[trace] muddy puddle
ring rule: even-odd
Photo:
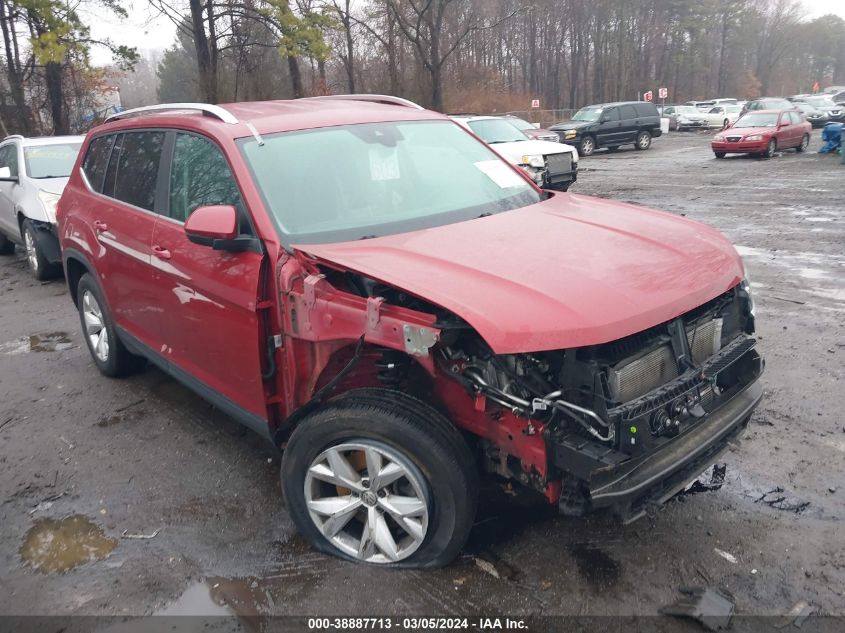
[[[9,355],[18,355],[33,352],[50,352],[61,351],[73,348],[74,344],[66,332],[51,332],[53,333],[33,334],[0,344],[0,352]]]
[[[44,573],[65,573],[83,564],[107,558],[117,545],[117,541],[106,536],[102,529],[85,516],[73,515],[60,520],[45,518],[38,519],[28,531],[19,552],[21,559],[35,569]]]

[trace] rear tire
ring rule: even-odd
[[[715,156],[717,159],[721,159],[725,158],[726,154],[725,152],[714,152]]]
[[[809,144],[810,138],[808,134],[804,134],[802,138],[801,143],[796,148],[796,153],[800,153],[804,152],[807,148]]]
[[[28,266],[31,272],[37,280],[44,281],[57,277],[60,267],[48,261],[44,255],[43,239],[49,239],[40,233],[29,219],[25,219],[22,224],[22,236],[26,253]]]
[[[649,149],[651,142],[652,138],[650,133],[646,131],[642,131],[637,134],[635,145],[635,148],[640,151]]]
[[[136,371],[145,364],[143,359],[130,353],[119,339],[109,310],[99,287],[92,276],[86,272],[80,279],[77,289],[78,308],[83,335],[94,362],[100,372],[109,377],[123,377]]]
[[[596,148],[595,139],[591,136],[588,135],[583,137],[579,145],[579,156],[591,156],[594,152]]]
[[[434,567],[446,565],[457,556],[467,539],[474,521],[478,492],[478,476],[474,458],[461,434],[443,415],[425,403],[403,393],[382,389],[355,389],[331,401],[301,421],[285,446],[281,471],[281,481],[287,507],[302,536],[316,549],[351,561],[398,567]],[[403,516],[396,513],[398,500],[415,514]],[[378,469],[383,481],[389,471],[391,479],[383,486],[370,470]]]

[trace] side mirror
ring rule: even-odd
[[[10,167],[6,166],[7,167],[0,167],[0,181],[19,182],[19,178],[15,176],[12,176]]]
[[[237,211],[234,206],[226,205],[199,206],[188,218],[184,226],[184,230],[189,240],[194,243],[217,248],[215,241],[219,240],[224,242],[234,240],[238,234],[238,224]]]

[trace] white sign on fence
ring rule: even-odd
[[[533,99],[531,103],[531,107],[534,108],[540,108],[540,100],[538,99]]]

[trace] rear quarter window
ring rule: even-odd
[[[123,136],[114,174],[114,186],[113,197],[128,204],[150,211],[154,210],[159,167],[165,137],[165,133],[160,131],[150,131],[148,132],[125,132]],[[116,162],[113,154],[111,163]]]
[[[113,134],[94,138],[89,145],[83,162],[82,169],[92,189],[96,192],[101,193],[103,189],[109,158],[115,138]]]

